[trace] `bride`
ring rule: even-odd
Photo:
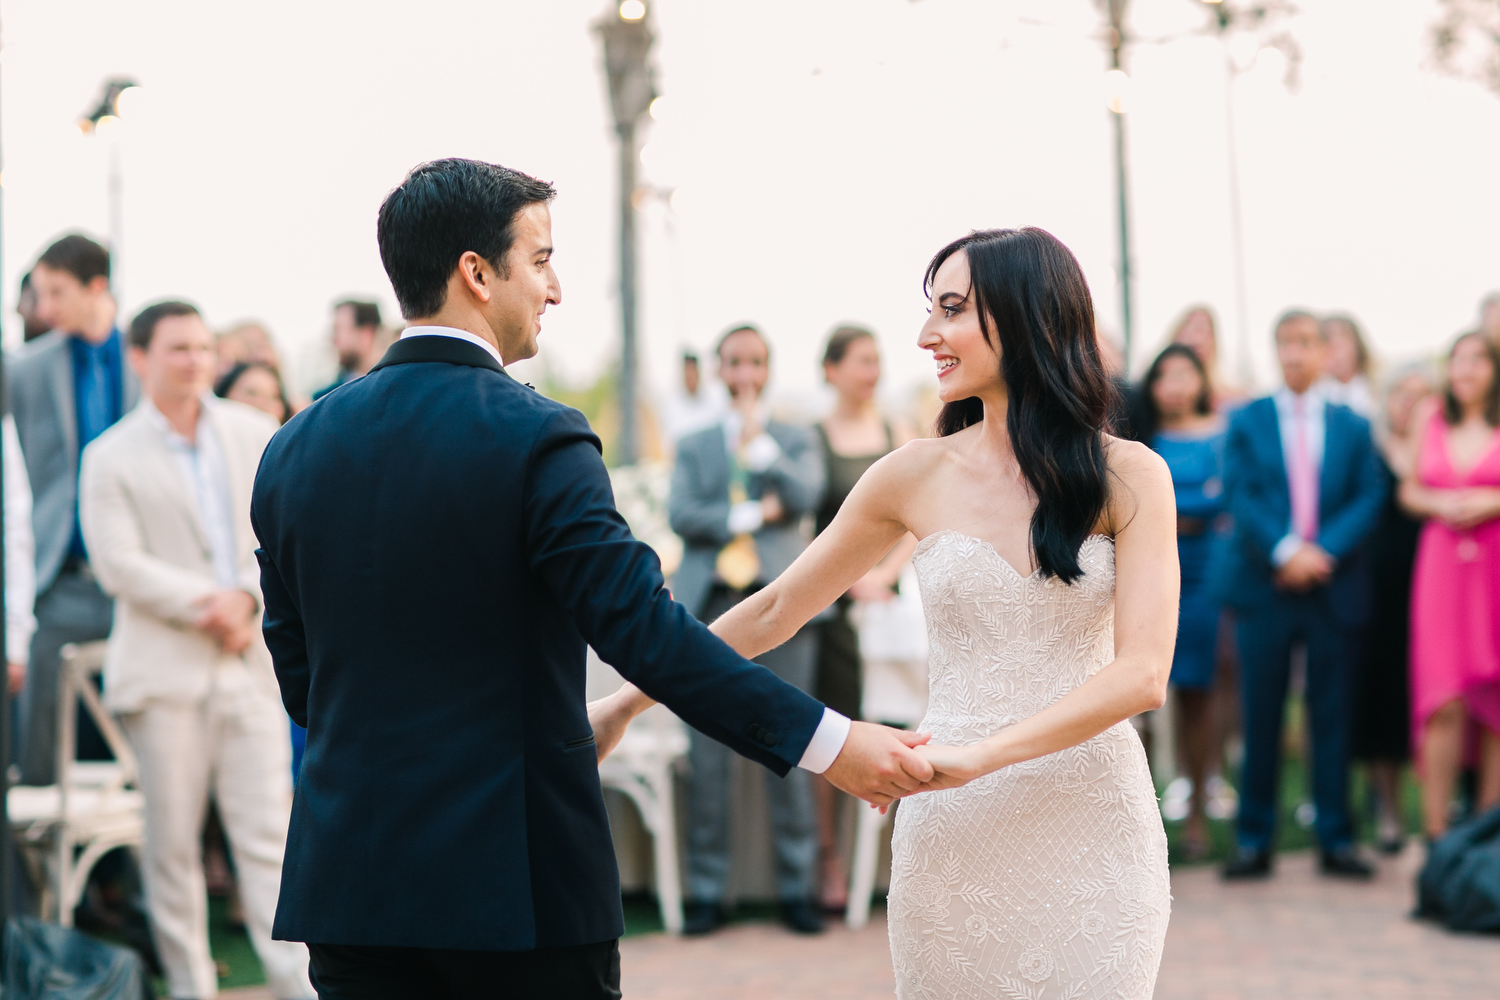
[[[978,231],[939,250],[925,273],[932,309],[917,343],[935,358],[942,407],[937,438],[913,441],[871,467],[831,525],[781,577],[714,623],[712,630],[748,658],[778,645],[850,587],[908,531],[920,539],[914,556],[930,637],[927,756],[937,773],[897,814],[888,914],[898,998],[1005,998],[1016,1000],[1148,999],[1154,989],[1169,913],[1167,846],[1142,745],[1126,720],[1163,703],[1177,625],[1178,574],[1173,487],[1165,464],[1146,448],[1105,432],[1110,386],[1097,350],[1091,297],[1077,261],[1066,247],[1042,229]]]

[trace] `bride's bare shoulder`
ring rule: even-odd
[[[1169,469],[1161,456],[1143,443],[1105,434],[1105,460],[1110,472],[1111,484],[1108,517],[1117,527],[1127,524],[1142,510],[1152,510],[1165,504],[1175,511],[1174,490]]]

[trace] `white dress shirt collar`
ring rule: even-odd
[[[486,340],[470,332],[452,327],[431,325],[407,327],[400,335],[400,339],[418,336],[443,336],[465,341],[482,348],[504,369],[505,363],[495,346]]]
[[[219,402],[210,393],[200,399],[201,404],[193,439],[181,435],[148,397],[143,395],[140,404],[147,422],[161,435],[190,492],[199,523],[207,538],[217,584],[223,589],[234,589],[238,577],[237,550],[227,460],[210,418],[211,411]]]

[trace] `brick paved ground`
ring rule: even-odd
[[[1173,873],[1174,909],[1156,1000],[1438,1000],[1500,996],[1500,939],[1453,936],[1407,919],[1417,850],[1384,864],[1374,884],[1351,884],[1319,878],[1311,854],[1282,855],[1274,879],[1262,884],[1227,886],[1207,867],[1179,868]],[[765,998],[890,998],[893,990],[884,923],[878,919],[858,934],[839,928],[820,938],[797,938],[771,925],[740,925],[705,940],[676,940],[658,934],[622,941],[625,996],[630,1000],[758,1000]]]

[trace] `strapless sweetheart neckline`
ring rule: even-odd
[[[1017,579],[1026,583],[1041,574],[1039,566],[1027,574],[1022,574],[1010,561],[1000,554],[994,545],[987,540],[953,529],[945,528],[933,532],[921,539],[913,551],[913,559],[936,545],[936,539],[946,536],[950,536],[976,543],[987,551]],[[1112,536],[1096,532],[1088,535],[1080,546],[1079,557],[1081,562],[1084,550],[1089,544],[1097,540],[1107,542],[1112,548],[1115,544]]]

